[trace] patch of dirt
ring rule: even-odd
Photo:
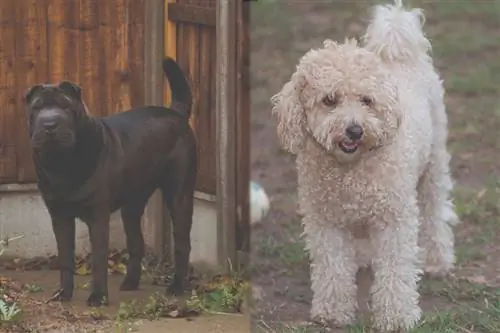
[[[140,290],[134,291],[118,291],[125,273],[128,255],[124,252],[110,251],[108,263],[109,306],[98,308],[88,308],[85,301],[89,294],[91,275],[89,256],[76,259],[75,293],[71,302],[62,303],[50,301],[59,287],[59,276],[56,257],[36,258],[25,260],[3,258],[0,262],[0,303],[21,311],[19,316],[9,319],[8,311],[0,309],[0,332],[10,333],[73,332],[129,332],[131,328],[138,332],[153,332],[168,328],[169,332],[195,332],[200,327],[206,327],[206,332],[247,332],[233,330],[235,323],[241,323],[243,328],[248,328],[249,317],[241,314],[248,313],[248,284],[236,275],[215,274],[199,269],[191,272],[191,284],[194,290],[182,297],[166,297],[165,290],[173,273],[172,268],[155,260],[151,255],[146,256]]]
[[[252,230],[252,280],[256,304],[253,316],[254,326],[270,326],[265,332],[306,332],[306,330],[278,330],[279,323],[298,324],[308,322],[311,298],[308,261],[306,256],[290,262],[290,256],[296,256],[295,250],[291,250],[300,240],[300,218],[296,213],[296,174],[294,157],[285,153],[280,149],[276,135],[276,123],[271,114],[270,97],[287,82],[300,57],[311,48],[320,47],[323,40],[329,38],[341,41],[346,37],[358,36],[365,30],[368,2],[323,1],[299,2],[270,1],[252,5],[252,52],[251,56],[252,90],[252,179],[262,185],[270,197],[271,209],[269,216]],[[496,259],[500,254],[498,233],[490,214],[498,211],[494,203],[486,208],[483,197],[476,201],[478,193],[485,189],[495,191],[500,174],[500,159],[495,154],[500,145],[497,133],[500,123],[500,69],[497,59],[492,59],[491,55],[500,53],[500,30],[490,28],[499,26],[500,8],[492,3],[463,1],[456,7],[444,2],[412,1],[412,6],[422,6],[427,16],[425,28],[434,46],[435,62],[442,75],[447,90],[446,103],[449,116],[450,130],[449,146],[452,154],[452,174],[457,183],[457,191],[469,193],[456,202],[464,223],[457,230],[457,252],[466,259],[459,263],[457,274],[494,284],[499,282],[500,264]],[[453,305],[440,295],[424,295],[422,302],[425,310],[444,309]],[[499,207],[498,192],[489,198]],[[490,238],[480,238],[489,233]]]

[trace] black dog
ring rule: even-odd
[[[140,222],[148,199],[157,188],[161,189],[172,217],[175,247],[175,278],[167,291],[178,296],[186,288],[190,250],[190,234],[192,223],[193,199],[197,170],[196,140],[188,122],[192,101],[191,91],[185,76],[174,60],[166,58],[163,63],[163,69],[171,86],[173,98],[170,108],[154,106],[141,107],[108,117],[98,118],[88,115],[82,99],[80,87],[68,81],[64,81],[57,85],[45,84],[33,86],[26,92],[25,101],[27,105],[29,133],[33,150],[33,158],[38,179],[38,186],[50,214],[57,245],[60,267],[60,289],[54,299],[64,301],[72,299],[74,286],[75,218],[79,218],[87,224],[92,248],[92,287],[88,302],[90,306],[106,304],[108,296],[107,275],[110,213],[120,209],[125,231],[129,259],[126,276],[120,290],[138,290],[141,272],[141,261],[144,255],[144,243]]]

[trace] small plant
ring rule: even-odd
[[[21,312],[21,310],[15,302],[10,304],[6,301],[0,298],[0,325],[5,324],[9,324],[13,323],[17,321]]]
[[[38,293],[43,291],[43,288],[41,286],[34,284],[24,284],[22,289],[29,293]]]
[[[103,314],[103,313],[100,308],[96,307],[92,307],[89,312],[90,317],[94,319],[95,320],[103,320],[107,318],[107,316]]]
[[[140,304],[135,300],[133,300],[129,302],[124,302],[120,303],[116,317],[117,321],[125,321],[130,319],[139,317],[141,314],[140,308],[141,308]]]
[[[159,293],[155,293],[149,297],[147,302],[144,307],[144,314],[150,319],[157,319],[163,316],[169,307],[168,299]]]

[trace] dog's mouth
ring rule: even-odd
[[[339,148],[344,152],[344,153],[349,154],[356,152],[361,142],[359,140],[355,140],[345,139],[338,143]]]
[[[44,133],[36,133],[32,136],[31,140],[31,144],[34,149],[42,151],[49,151],[70,148],[74,143],[74,139],[73,135],[69,132],[65,132],[61,133],[52,133],[48,134]]]

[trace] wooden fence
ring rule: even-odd
[[[65,79],[73,81],[82,86],[84,99],[92,115],[104,116],[144,103],[144,5],[147,0],[115,0],[111,1],[89,0],[24,0],[20,1],[0,1],[0,39],[2,43],[0,50],[0,104],[2,108],[0,115],[0,183],[32,183],[36,180],[31,159],[22,96],[29,86],[43,82],[55,82]]]
[[[218,160],[216,112],[216,71],[218,6],[222,3],[215,0],[28,0],[12,1],[8,0],[0,2],[0,106],[0,183],[34,183],[36,179],[32,164],[22,95],[32,85],[44,82],[73,81],[82,87],[83,97],[92,115],[105,116],[139,105],[169,103],[169,91],[161,70],[161,59],[165,54],[174,57],[190,78],[194,96],[191,124],[198,140],[199,172],[197,183],[198,191],[220,198],[217,187],[218,162],[232,168],[231,193],[225,193],[222,197],[233,196],[233,201],[223,224],[224,237],[236,243],[224,250],[248,251],[249,108],[248,103],[248,24],[247,13],[241,0],[236,1],[232,26],[235,30],[231,52],[232,64],[238,68],[231,72],[230,83],[236,88],[230,124],[234,138],[233,147],[226,161]],[[163,209],[156,205],[156,220]]]

